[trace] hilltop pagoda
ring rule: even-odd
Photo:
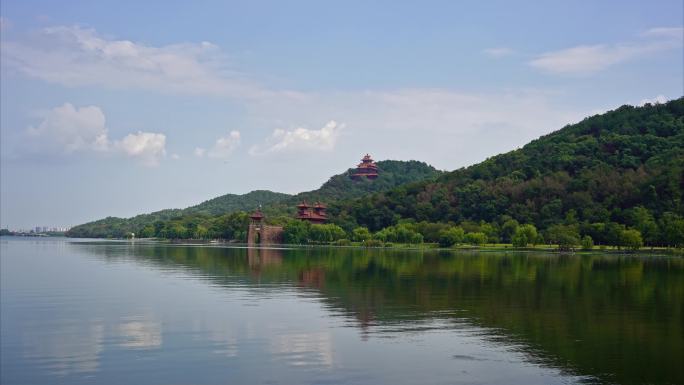
[[[356,169],[352,175],[352,179],[358,180],[364,178],[370,179],[374,179],[378,177],[378,167],[369,154],[366,154],[363,158],[360,164],[358,164]]]
[[[297,205],[298,211],[296,218],[298,219],[307,221],[313,224],[320,224],[324,223],[327,219],[326,206],[320,202],[316,202],[314,205],[310,205],[305,201]]]

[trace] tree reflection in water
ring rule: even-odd
[[[131,246],[136,259],[151,263],[196,271],[214,284],[230,286],[237,280],[248,284],[271,285],[275,288],[286,286],[314,292],[331,312],[352,319],[365,335],[388,334],[403,330],[419,331],[424,327],[462,328],[464,324],[487,328],[489,338],[515,344],[533,361],[571,373],[619,383],[684,383],[684,342],[682,309],[684,305],[684,263],[683,259],[628,256],[585,256],[508,253],[481,253],[343,249],[336,248],[276,249],[256,249],[145,244]],[[114,260],[124,254],[119,247],[97,247],[92,250]]]

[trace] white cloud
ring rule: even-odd
[[[66,154],[91,152],[123,154],[141,161],[144,165],[156,166],[160,158],[165,155],[165,135],[159,133],[141,132],[126,135],[123,139],[112,142],[109,137],[104,112],[97,106],[76,107],[69,102],[41,114],[43,119],[37,127],[29,126],[27,132],[33,144],[39,145],[41,150],[48,152],[54,151]]]
[[[684,27],[661,27],[657,28],[653,28],[646,31],[642,33],[642,36],[649,37],[664,37],[676,39],[684,39]]]
[[[171,155],[171,159],[175,160],[179,160],[181,158],[180,155],[176,154],[178,153],[174,153],[172,154]]]
[[[613,65],[652,51],[652,48],[648,46],[636,46],[632,45],[620,46],[598,45],[584,45],[558,51],[545,53],[530,62],[531,66],[548,72],[555,73],[583,74],[597,72],[605,69]]]
[[[114,147],[118,150],[131,157],[139,159],[144,164],[148,166],[158,166],[160,158],[166,155],[165,145],[166,143],[166,136],[160,133],[142,132],[140,131],[134,134],[127,134],[122,140],[115,142]]]
[[[661,95],[657,95],[657,96],[651,99],[643,99],[636,105],[640,106],[644,106],[646,104],[662,104],[666,103],[668,100],[667,96]]]
[[[212,158],[216,158],[223,159],[228,158],[236,148],[240,145],[241,139],[240,132],[233,130],[226,136],[219,138],[214,145],[208,152],[208,156]]]
[[[242,98],[261,97],[268,93],[238,73],[227,68],[228,60],[215,45],[208,42],[193,44],[177,44],[158,47],[126,40],[117,40],[101,36],[91,29],[85,29],[75,26],[69,27],[60,26],[44,29],[30,38],[17,41],[3,41],[2,48],[3,64],[16,69],[27,76],[66,86],[101,86],[111,88],[141,88],[180,93],[230,95]]]
[[[482,52],[491,57],[495,58],[499,58],[511,55],[515,52],[512,49],[504,47],[495,47],[497,48],[492,48],[484,49]]]
[[[200,147],[196,147],[194,150],[194,155],[197,157],[203,157],[206,153],[206,149]]]
[[[634,42],[610,45],[608,44],[582,45],[561,50],[544,53],[529,62],[531,66],[549,73],[566,74],[589,74],[601,71],[619,63],[665,50],[681,48],[681,28],[654,28],[642,34],[642,37],[653,38]]]
[[[30,136],[36,139],[49,147],[56,147],[67,154],[79,151],[106,151],[109,145],[105,123],[105,115],[98,106],[75,107],[68,102],[63,105],[55,108],[43,114],[43,121],[36,127],[29,127],[28,132]]]
[[[325,126],[318,130],[313,130],[300,127],[291,130],[275,129],[271,135],[266,140],[264,145],[251,147],[249,151],[250,155],[257,155],[269,153],[297,152],[305,150],[308,151],[330,151],[334,149],[341,130],[344,128],[344,124],[339,124],[331,119]]]

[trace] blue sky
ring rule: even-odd
[[[72,225],[111,215],[125,217],[169,207],[185,207],[222,194],[264,189],[292,193],[318,188],[328,177],[355,165],[367,151],[377,159],[418,159],[448,171],[475,163],[591,115],[626,104],[662,101],[684,95],[683,8],[682,1],[558,1],[534,2],[480,1],[366,2],[272,1],[236,2],[30,1],[8,0],[1,2],[1,91],[0,226],[11,228]]]

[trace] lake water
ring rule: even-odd
[[[450,384],[684,383],[684,259],[623,256],[565,256],[552,254],[470,253],[334,249],[256,249],[151,243],[2,237],[0,241],[1,325],[0,383],[7,384]]]

